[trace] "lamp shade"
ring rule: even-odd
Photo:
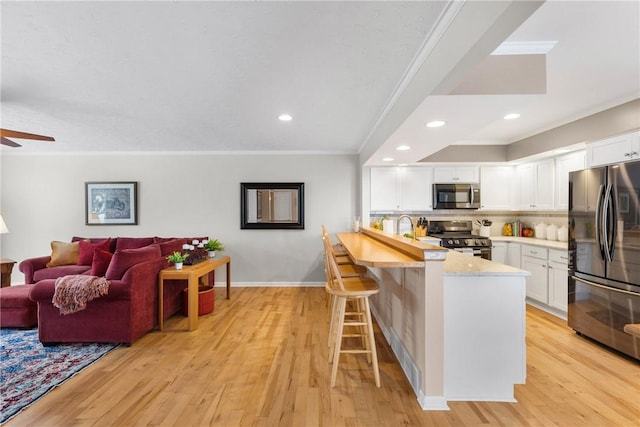
[[[0,234],[4,234],[9,232],[9,231],[1,215],[0,216]]]

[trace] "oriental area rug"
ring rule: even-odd
[[[93,343],[83,343],[63,344],[44,347],[38,339],[38,329],[25,330],[17,329],[0,329],[0,396],[2,400],[0,404],[0,424],[4,423],[52,389],[65,381],[115,348],[117,344]]]

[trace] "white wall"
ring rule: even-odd
[[[0,256],[18,261],[28,258],[50,254],[50,240],[69,241],[72,236],[94,237],[109,236],[159,236],[163,237],[207,235],[222,241],[232,261],[232,282],[238,285],[324,283],[324,274],[321,262],[321,224],[332,232],[350,229],[353,216],[357,216],[360,184],[357,155],[238,155],[201,153],[191,154],[169,153],[158,154],[40,155],[3,153],[0,162],[0,210],[11,233],[1,235]],[[240,230],[240,182],[305,182],[305,230]],[[85,181],[138,181],[138,226],[85,226]],[[24,283],[24,276],[15,266],[11,283]],[[225,280],[222,269],[216,282]]]

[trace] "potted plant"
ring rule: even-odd
[[[216,251],[220,251],[224,250],[223,244],[217,239],[211,239],[213,240],[208,240],[204,245],[205,250],[207,250],[209,258],[214,258],[216,254]]]
[[[166,257],[167,260],[174,263],[175,265],[176,270],[181,270],[183,266],[183,262],[188,258],[189,254],[187,253],[181,253],[176,251]]]

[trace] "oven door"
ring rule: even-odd
[[[453,248],[451,249],[461,253],[470,255],[483,258],[484,259],[491,260],[491,247],[464,247],[462,248]]]
[[[478,209],[480,206],[480,192],[478,184],[433,184],[433,196],[434,200],[433,209]]]

